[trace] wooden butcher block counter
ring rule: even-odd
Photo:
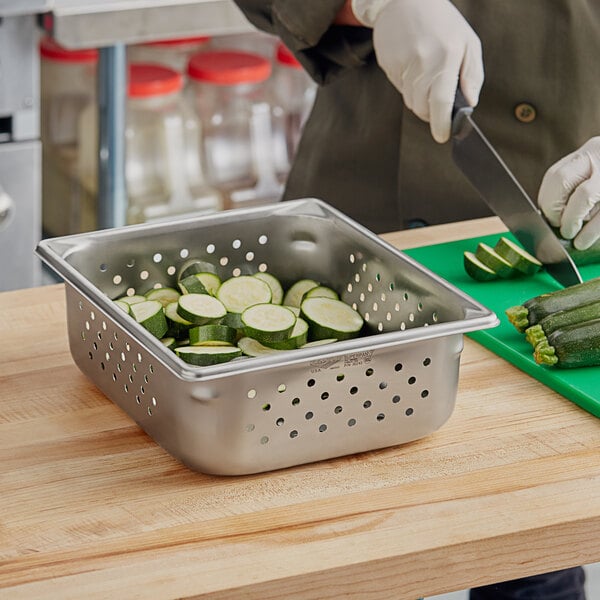
[[[44,598],[60,600],[205,598],[213,600],[260,599],[411,599],[600,560],[600,420],[466,337],[456,406],[449,421],[429,437],[405,445],[252,476],[216,477],[191,471],[169,455],[82,375],[71,359],[67,341],[64,289],[62,284],[0,294],[0,598],[10,600]],[[401,232],[384,237],[399,247],[413,247],[504,230],[496,218]]]

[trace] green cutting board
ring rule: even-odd
[[[479,242],[486,242],[493,247],[502,234],[496,234],[453,242],[415,248],[406,250],[407,254],[472,297],[497,314],[501,324],[496,328],[468,333],[470,337],[531,376],[548,386],[595,416],[600,418],[600,367],[566,369],[537,365],[533,359],[531,346],[506,318],[505,311],[508,307],[519,304],[539,294],[555,290],[561,287],[551,276],[542,271],[534,276],[508,280],[502,279],[489,282],[477,282],[467,275],[463,266],[463,251],[475,251]],[[582,266],[579,270],[584,281],[600,275],[600,264]],[[514,237],[506,235],[515,241]]]

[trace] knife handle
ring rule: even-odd
[[[456,91],[453,108],[452,109],[452,137],[460,137],[463,131],[463,127],[466,121],[464,118],[470,116],[473,112],[473,107],[469,105],[461,90],[459,85]]]

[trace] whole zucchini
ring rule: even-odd
[[[588,248],[584,250],[579,250],[574,247],[573,241],[562,238],[558,228],[552,228],[563,246],[567,251],[575,264],[579,266],[596,263],[600,263],[600,239],[595,242]]]
[[[506,309],[506,314],[510,322],[522,333],[529,327],[536,324],[545,317],[560,310],[564,310],[600,300],[600,276],[593,279],[565,288],[542,294],[528,300],[521,305],[514,306]]]
[[[543,318],[536,324],[525,329],[525,336],[528,342],[534,347],[541,341],[553,332],[564,327],[600,318],[600,300],[569,309],[557,311]]]
[[[547,340],[541,341],[534,350],[534,359],[538,364],[547,365],[555,365],[562,368],[587,367],[600,365],[600,318],[558,329],[547,336]]]

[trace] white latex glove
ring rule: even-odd
[[[538,194],[538,205],[552,226],[559,227],[561,236],[566,239],[572,239],[576,249],[583,250],[589,248],[600,236],[600,137],[593,137],[577,150],[561,159],[549,168],[544,175]]]
[[[449,0],[352,0],[352,10],[358,21],[373,29],[374,48],[379,65],[402,95],[405,105],[424,121],[429,122],[433,138],[441,144],[450,138],[452,108],[458,83],[468,103],[473,107],[477,104],[484,77],[482,51],[479,38],[460,13]]]

